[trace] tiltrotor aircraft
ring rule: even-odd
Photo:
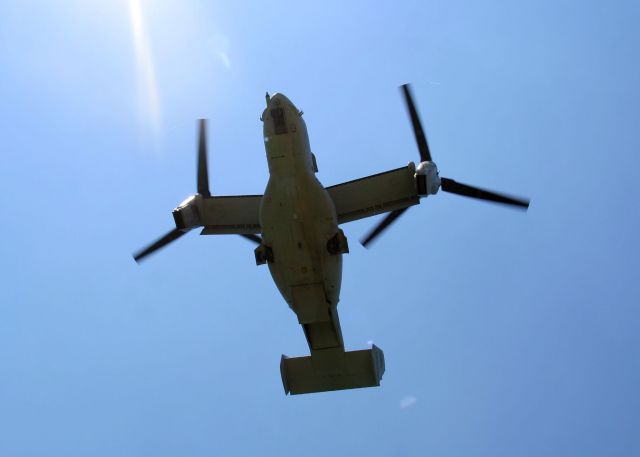
[[[374,345],[366,350],[345,351],[337,310],[342,278],[342,255],[349,252],[347,240],[339,225],[384,213],[389,213],[361,242],[366,247],[411,206],[419,204],[422,199],[441,190],[460,195],[514,206],[526,209],[530,205],[528,200],[517,199],[460,183],[440,176],[431,155],[408,85],[402,85],[402,91],[413,126],[420,157],[418,167],[412,162],[406,166],[325,188],[316,177],[317,167],[315,156],[311,151],[303,114],[284,94],[266,95],[267,106],[262,115],[265,146],[270,176],[264,195],[216,196],[211,195],[208,181],[205,121],[200,119],[197,176],[197,194],[189,197],[173,210],[176,228],[133,256],[137,262],[193,229],[202,227],[201,235],[236,234],[244,236],[258,244],[255,253],[256,265],[267,264],[280,293],[297,316],[310,348],[310,356],[294,357],[281,356],[280,368],[285,394],[298,394],[354,388],[379,386],[385,369],[383,351]]]

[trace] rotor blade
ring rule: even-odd
[[[365,248],[370,243],[376,238],[387,228],[400,216],[408,209],[408,207],[401,209],[392,211],[363,239],[362,238],[361,243]]]
[[[509,196],[503,195],[457,182],[454,180],[446,178],[441,178],[441,189],[444,191],[468,197],[504,204],[511,205],[523,208],[526,210],[529,206],[529,200],[521,199],[517,199]]]
[[[207,158],[206,128],[206,119],[199,119],[199,135],[198,156],[197,187],[198,193],[205,197],[209,197],[210,195],[208,175]]]
[[[177,239],[186,233],[178,229],[174,229],[169,232],[159,239],[144,249],[133,255],[135,261],[139,263],[143,259],[147,256],[159,249],[165,246],[171,242]]]
[[[239,236],[241,236],[245,238],[258,244],[260,244],[262,243],[262,239],[260,236],[253,234],[242,234]]]
[[[401,86],[405,99],[406,104],[410,115],[413,127],[417,145],[420,153],[421,162],[432,160],[427,141],[423,128],[412,97],[410,87],[407,83]]]

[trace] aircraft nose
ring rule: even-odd
[[[272,108],[279,107],[286,108],[290,108],[296,111],[298,110],[293,103],[284,95],[280,93],[276,93],[272,95],[269,101],[269,107]]]

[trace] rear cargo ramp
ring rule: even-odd
[[[384,355],[381,349],[374,345],[369,349],[346,352],[340,348],[312,352],[311,356],[297,357],[282,356],[280,367],[285,393],[293,395],[327,391],[379,386],[385,370]]]

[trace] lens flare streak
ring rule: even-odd
[[[129,12],[131,23],[135,53],[137,71],[139,106],[140,115],[144,120],[149,122],[154,131],[160,132],[161,114],[160,100],[158,91],[156,73],[153,61],[151,49],[148,36],[146,32],[142,10],[141,0],[129,0]]]

